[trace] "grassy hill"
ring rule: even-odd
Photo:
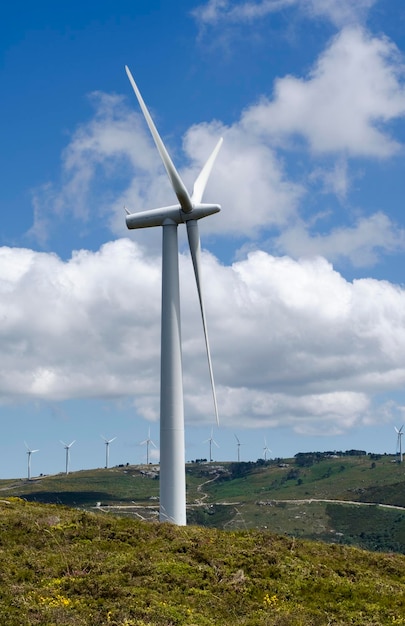
[[[186,466],[187,488],[187,515],[189,523],[229,530],[248,529],[266,529],[298,538],[306,538],[361,547],[365,549],[405,553],[405,464],[396,463],[393,456],[357,455],[345,455],[337,457],[323,455],[311,457],[298,455],[298,458],[279,461],[248,463],[191,463]],[[157,519],[159,489],[158,468],[154,466],[124,466],[107,469],[76,472],[68,475],[45,476],[32,480],[0,481],[0,493],[5,497],[15,495],[31,501],[62,504],[150,521]]]
[[[0,623],[9,626],[175,626],[301,626],[347,625],[370,626],[405,624],[405,556],[397,554],[378,554],[340,545],[298,540],[265,530],[229,531],[194,526],[180,527],[82,511],[57,505],[48,505],[8,497],[0,501]],[[96,493],[106,493],[100,485]]]

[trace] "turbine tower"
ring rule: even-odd
[[[212,444],[219,448],[219,447],[216,441],[214,440],[213,435],[213,429],[211,429],[211,437],[203,442],[205,443],[209,442],[209,461],[211,462],[213,461],[212,454]]]
[[[271,451],[268,447],[266,441],[266,437],[264,440],[264,446],[263,450],[264,456],[264,460],[266,463],[267,459],[267,453],[270,453]]]
[[[394,428],[397,434],[397,452],[399,452],[399,461],[401,464],[403,460],[402,447],[402,437],[404,433],[403,432],[404,425],[402,425],[399,429],[395,427]]]
[[[146,451],[147,449],[146,456],[146,464],[149,465],[149,455],[150,445],[151,445],[156,448],[156,446],[155,444],[150,437],[150,429],[149,427],[148,434],[148,438],[141,442],[140,445],[145,445],[146,443]]]
[[[104,440],[106,448],[105,466],[106,470],[109,466],[109,446],[117,437],[111,438],[113,439],[107,440],[102,434],[101,437]]]
[[[60,442],[64,447],[66,452],[65,459],[65,474],[67,475],[69,472],[70,454],[70,450],[71,446],[75,443],[75,440],[74,440],[69,444],[64,443],[61,439]]]
[[[38,449],[31,450],[28,446],[26,442],[24,442],[25,446],[27,450],[27,457],[28,461],[27,466],[27,477],[29,481],[31,478],[31,455],[39,451]]]
[[[220,139],[194,184],[193,192],[190,196],[173,163],[157,130],[128,67],[126,72],[166,170],[179,204],[132,214],[127,211],[126,224],[129,229],[162,226],[162,283],[160,425],[160,520],[180,525],[186,525],[185,445],[180,312],[178,254],[178,225],[185,222],[196,282],[202,320],[215,413],[218,423],[218,413],[202,292],[200,258],[200,240],[197,220],[221,211],[219,205],[201,203],[206,184],[222,142]]]
[[[237,459],[239,463],[240,461],[240,446],[243,444],[241,444],[239,439],[236,435],[236,434],[234,435],[237,442]]]

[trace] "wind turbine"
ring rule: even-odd
[[[24,442],[25,446],[27,450],[28,461],[27,476],[28,480],[32,479],[31,478],[31,455],[39,451],[39,449],[37,449],[31,450],[28,446],[26,442]]]
[[[211,429],[211,437],[203,442],[205,443],[209,442],[209,461],[211,462],[213,461],[212,454],[212,444],[214,444],[218,449],[219,447],[217,443],[214,439],[213,436],[213,429]]]
[[[403,432],[404,425],[402,425],[399,429],[395,427],[394,428],[397,434],[397,451],[399,451],[399,461],[401,464],[403,460],[402,449],[402,437],[404,433]]]
[[[208,365],[217,423],[218,414],[213,374],[202,294],[200,258],[200,240],[197,220],[221,211],[218,204],[202,204],[201,200],[213,165],[222,143],[220,139],[195,182],[192,195],[190,196],[171,159],[156,128],[130,71],[126,65],[126,72],[166,170],[179,204],[132,214],[127,211],[126,224],[129,229],[162,226],[162,291],[161,336],[160,448],[160,520],[173,522],[178,525],[186,525],[185,445],[180,312],[178,251],[178,239],[177,230],[179,224],[186,223],[190,254],[192,259],[198,294],[208,360]]]
[[[106,448],[106,455],[105,464],[105,468],[108,468],[109,466],[109,446],[117,437],[111,438],[113,439],[107,440],[102,434],[101,437],[104,440]]]
[[[266,441],[266,437],[264,440],[264,446],[263,450],[264,454],[264,459],[266,463],[267,460],[267,453],[270,453],[271,451],[268,447]]]
[[[239,438],[238,438],[235,433],[234,437],[235,436],[237,443],[237,459],[239,463],[240,461],[240,447],[242,444],[240,442]]]
[[[75,442],[75,440],[74,440],[69,444],[64,443],[61,439],[60,442],[64,446],[66,453],[66,459],[65,470],[66,476],[69,472],[70,452],[71,445],[72,446]]]
[[[155,444],[150,437],[150,429],[149,427],[148,434],[148,438],[141,442],[140,445],[144,445],[146,444],[147,453],[146,456],[146,464],[149,465],[149,455],[150,445],[151,445],[156,448],[156,446]]]

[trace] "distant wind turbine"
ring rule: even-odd
[[[104,440],[106,448],[105,464],[105,468],[108,468],[109,466],[109,445],[118,437],[115,437],[109,440],[107,439],[102,435],[101,434],[101,438]]]
[[[70,456],[70,450],[71,446],[75,443],[75,439],[69,444],[64,443],[61,439],[60,442],[64,447],[66,452],[65,457],[65,470],[66,476],[69,472]]]
[[[213,165],[222,143],[220,139],[194,184],[193,192],[190,196],[168,153],[158,132],[129,69],[126,66],[126,72],[166,170],[179,204],[132,214],[127,211],[126,224],[129,229],[161,226],[163,231],[162,254],[162,303],[161,326],[161,378],[160,403],[160,520],[182,525],[186,524],[185,444],[184,429],[184,411],[182,367],[178,254],[178,225],[185,222],[196,282],[202,320],[215,413],[218,423],[218,414],[201,283],[200,240],[197,220],[221,211],[219,205],[200,203]]]
[[[242,445],[239,439],[236,435],[236,434],[234,435],[237,442],[237,459],[239,463],[240,461],[240,446]]]
[[[399,461],[401,464],[403,460],[402,447],[402,437],[404,433],[403,432],[404,425],[402,425],[399,429],[395,427],[394,428],[397,434],[397,452],[399,452]]]
[[[150,437],[150,428],[148,431],[148,435],[147,439],[146,439],[139,444],[141,445],[145,445],[146,443],[146,464],[149,465],[149,455],[150,447],[151,445],[156,448],[156,446],[155,444]]]
[[[263,450],[264,456],[264,460],[267,461],[267,453],[271,453],[271,451],[268,447],[266,441],[266,437],[264,440],[264,446]]]
[[[31,455],[39,451],[39,449],[37,449],[31,450],[28,446],[26,442],[24,442],[24,444],[27,450],[28,463],[27,472],[27,477],[29,481],[31,478]]]
[[[213,443],[218,449],[219,447],[219,446],[213,437],[213,429],[211,429],[211,437],[203,442],[205,443],[209,442],[209,461],[211,462],[213,461],[212,452],[212,447]]]

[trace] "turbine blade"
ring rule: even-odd
[[[172,185],[174,191],[177,197],[182,209],[186,213],[191,213],[193,206],[189,194],[174,165],[158,132],[137,86],[128,67],[124,67],[146,121],[162,160]]]
[[[193,264],[198,294],[204,334],[210,379],[217,425],[219,424],[218,409],[216,395],[213,372],[208,336],[205,312],[202,295],[201,274],[200,249],[200,240],[197,220],[187,220],[187,230],[190,252]]]
[[[194,186],[191,201],[196,204],[201,203],[204,191],[213,166],[217,156],[222,144],[223,140],[224,139],[220,138],[214,149],[196,180]]]

